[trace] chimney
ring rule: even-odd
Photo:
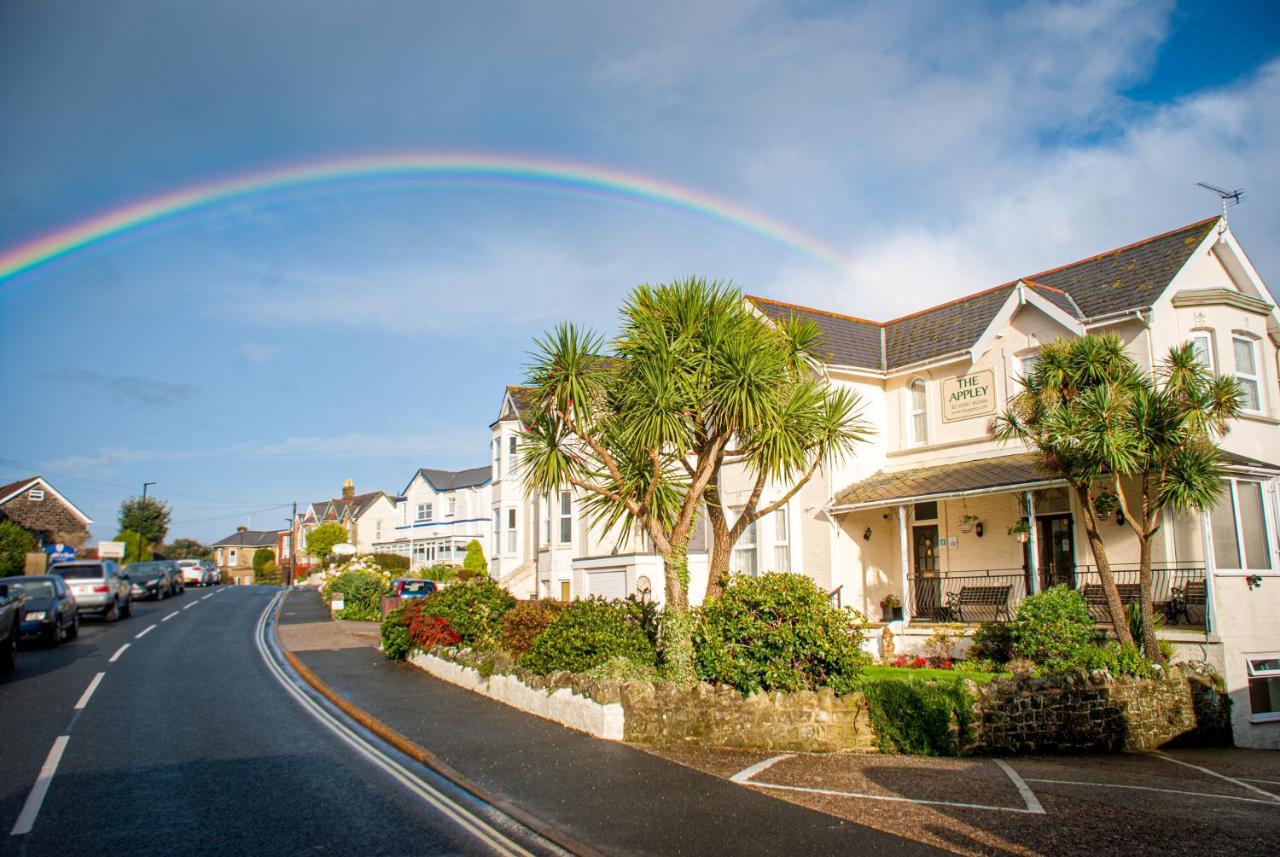
[[[242,525],[237,527],[237,531],[240,532],[246,532],[248,531],[248,527]]]
[[[355,489],[353,479],[348,479],[343,482],[342,495],[343,499],[349,499],[355,496]]]

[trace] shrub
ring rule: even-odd
[[[14,522],[3,519],[0,523],[0,577],[16,576],[24,574],[25,554],[36,551],[37,541],[35,536]]]
[[[961,755],[974,739],[973,716],[973,701],[966,687],[960,682],[927,682],[918,680],[872,679],[862,683],[878,748],[883,752],[922,755]]]
[[[387,658],[394,660],[405,660],[412,646],[405,617],[405,608],[400,608],[389,613],[387,617],[382,620],[380,628],[381,644],[382,650]]]
[[[757,578],[737,577],[730,581],[722,596],[702,607],[693,630],[697,675],[704,680],[732,685],[744,693],[762,690],[793,691],[827,685],[840,694],[850,691],[867,659],[861,650],[863,623],[856,613],[831,607],[826,594],[809,577],[793,574],[770,573]]]
[[[661,613],[656,604],[648,601],[642,601],[633,594],[625,599],[624,603],[629,614],[645,634],[656,651],[661,651],[660,639],[661,635]]]
[[[256,550],[253,555],[252,560],[252,567],[256,575],[261,572],[264,566],[269,562],[274,563],[275,557],[274,551],[269,548],[262,547]]]
[[[423,578],[439,582],[447,582],[457,577],[459,570],[457,566],[446,564],[437,564],[428,569],[424,570]]]
[[[326,602],[332,601],[335,594],[343,595],[344,609],[351,608],[380,615],[382,597],[387,591],[387,580],[380,575],[363,571],[350,570],[341,572],[325,581],[322,587],[322,594]]]
[[[386,571],[390,572],[395,576],[402,576],[410,570],[410,560],[408,557],[390,553],[373,553],[370,557],[373,562]]]
[[[461,582],[465,582],[484,578],[487,579],[488,575],[486,571],[482,571],[463,568],[461,569],[452,569],[452,578],[457,581]]]
[[[485,576],[463,583],[457,583],[443,588],[421,600],[421,610],[429,615],[447,619],[464,644],[474,647],[490,647],[498,643],[502,617],[515,605],[516,599],[490,579]]]
[[[273,558],[263,565],[260,569],[255,568],[254,583],[258,585],[278,585],[282,582],[282,578],[279,568]]]
[[[952,662],[955,658],[955,647],[964,636],[964,631],[960,628],[946,625],[936,628],[933,634],[924,641],[923,646],[924,653],[930,660]]]
[[[1141,678],[1150,678],[1154,671],[1152,663],[1144,656],[1140,648],[1135,644],[1123,645],[1114,642],[1103,646],[1090,646],[1082,650],[1078,663],[1079,667],[1092,670],[1106,668],[1114,676],[1131,676]]]
[[[487,574],[488,568],[487,562],[482,545],[478,540],[473,539],[466,545],[466,551],[463,563],[463,568],[468,571]]]
[[[527,653],[533,646],[537,638],[563,610],[564,605],[556,601],[547,599],[520,601],[502,617],[500,640],[502,649],[517,659]]]
[[[969,658],[977,660],[988,660],[997,664],[1007,663],[1013,655],[1012,624],[1007,622],[983,622],[973,636],[973,644],[968,654]]]
[[[380,609],[372,609],[363,605],[349,605],[334,613],[334,618],[338,619],[356,621],[379,621],[381,617],[381,613]]]
[[[537,638],[532,647],[519,661],[520,665],[542,675],[562,669],[577,673],[585,672],[618,656],[645,666],[653,666],[657,660],[654,648],[623,602],[589,599],[575,601],[565,607]]]
[[[453,627],[447,618],[431,615],[427,609],[426,599],[417,600],[404,609],[408,637],[412,645],[426,651],[438,646],[456,646],[462,641],[462,637]]]
[[[652,665],[642,664],[622,656],[616,656],[593,667],[584,674],[589,678],[598,681],[656,681],[661,677],[658,669]]]
[[[1019,609],[1011,630],[1012,652],[1014,656],[1031,660],[1047,672],[1074,668],[1086,648],[1094,644],[1096,629],[1083,596],[1076,590],[1059,585],[1028,597]]]

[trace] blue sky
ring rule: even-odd
[[[1265,279],[1280,278],[1280,50],[1280,6],[1274,3],[1099,2],[854,4],[739,2],[617,4],[225,3],[5,3],[0,12],[0,250],[101,212],[189,184],[306,160],[401,151],[473,150],[561,159],[632,171],[716,195],[794,226],[851,258],[847,271],[750,232],[649,208],[519,189],[409,182],[340,184],[237,202],[78,253],[0,285],[0,395],[11,404],[0,432],[0,481],[41,471],[98,521],[94,536],[111,537],[119,500],[148,481],[174,508],[174,534],[216,539],[238,525],[283,526],[286,503],[331,497],[348,476],[362,489],[400,490],[416,467],[480,466],[504,385],[519,382],[532,337],[564,317],[607,329],[627,287],[694,273],[733,280],[746,291],[876,318],[890,317],[1215,214],[1216,203],[1195,181],[1248,189],[1231,222]]]

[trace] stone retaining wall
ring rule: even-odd
[[[1017,678],[995,681],[978,689],[975,699],[978,751],[999,754],[1116,752],[1152,750],[1173,742],[1204,744],[1230,743],[1229,702],[1202,678],[1174,669],[1167,677],[1145,680],[1114,678],[1104,671],[1074,673],[1036,678]]]

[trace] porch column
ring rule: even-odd
[[[1040,581],[1038,571],[1038,528],[1036,524],[1034,493],[1029,490],[1024,493],[1024,505],[1029,527],[1028,552],[1028,565],[1030,577],[1030,595],[1040,592]]]
[[[1214,579],[1216,568],[1216,561],[1213,548],[1209,516],[1209,511],[1201,511],[1199,515],[1205,571],[1205,631],[1207,636],[1213,633],[1216,625],[1215,616],[1215,592]]]
[[[905,625],[910,623],[912,616],[911,594],[909,587],[909,563],[907,521],[907,510],[905,505],[899,505],[898,510],[900,562],[901,566],[902,599],[903,621]]]

